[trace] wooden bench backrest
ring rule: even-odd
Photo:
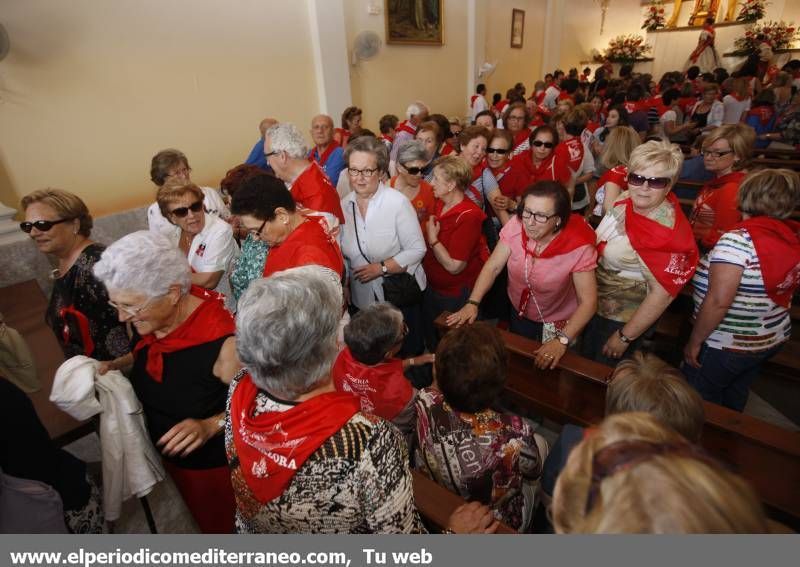
[[[702,439],[703,446],[712,454],[729,465],[752,484],[766,504],[795,518],[800,518],[800,442],[800,433],[786,430],[753,417],[704,401],[706,419]],[[569,351],[555,370],[539,370],[534,366],[532,353],[540,346],[539,342],[500,330],[509,352],[509,370],[505,390],[514,396],[515,402],[528,406],[555,422],[588,426],[600,422],[604,418],[606,388],[613,370],[609,367],[583,358]],[[440,331],[445,332],[444,314],[436,321]]]

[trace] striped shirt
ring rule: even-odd
[[[695,317],[707,293],[710,263],[727,263],[742,267],[743,274],[733,302],[724,318],[706,341],[709,347],[723,350],[750,353],[761,352],[774,347],[788,340],[791,332],[791,322],[788,309],[775,303],[766,292],[758,257],[748,230],[738,229],[724,234],[712,250],[700,260],[693,279],[694,293]]]

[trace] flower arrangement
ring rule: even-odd
[[[743,4],[740,12],[737,17],[737,21],[744,22],[754,22],[765,17],[765,7],[767,3],[763,0],[745,0]]]
[[[788,23],[781,21],[777,22],[773,21],[768,21],[761,24],[757,24],[753,26],[746,31],[744,36],[735,40],[735,49],[738,51],[753,51],[757,50],[760,43],[765,42],[769,43],[774,49],[782,49],[791,47],[794,42],[800,40],[800,34],[792,22]]]
[[[604,53],[604,59],[609,61],[629,63],[642,58],[650,52],[651,48],[645,41],[642,36],[630,34],[631,35],[620,35],[610,40],[609,44]]]
[[[641,28],[650,31],[656,30],[665,26],[665,11],[662,0],[655,0],[648,6],[645,20]]]

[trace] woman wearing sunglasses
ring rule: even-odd
[[[130,322],[137,334],[133,352],[101,366],[100,373],[113,369],[131,368],[129,378],[137,396],[141,401],[151,440],[161,453],[166,468],[203,533],[232,533],[235,506],[222,433],[225,421],[225,407],[228,385],[240,367],[236,351],[234,320],[219,294],[191,284],[191,270],[184,254],[165,237],[148,231],[138,231],[122,238],[107,248],[94,268],[95,275],[109,289],[110,303],[117,309],[120,322]]]
[[[677,179],[683,160],[683,155],[679,147],[668,142],[651,141],[637,147],[631,154],[628,165],[627,188],[604,217],[596,231],[600,258],[597,269],[598,301],[597,313],[588,324],[584,338],[583,356],[614,367],[620,358],[629,356],[639,348],[643,336],[656,322],[694,273],[699,254],[689,223],[671,189]]]
[[[526,190],[515,216],[502,228],[500,241],[481,271],[465,305],[446,320],[449,326],[475,322],[478,315],[478,307],[504,268],[508,268],[508,297],[511,303],[510,331],[544,343],[536,352],[536,365],[541,368],[554,368],[595,312],[597,303],[595,234],[580,215],[570,213],[570,199],[562,185],[551,181],[540,181]]]
[[[499,184],[500,194],[495,196],[492,202],[494,210],[496,210],[501,224],[505,225],[514,212],[523,193],[530,183],[530,174],[520,160],[511,160],[511,155],[513,143],[513,137],[507,130],[495,129],[492,133],[486,151],[487,163],[491,172]]]
[[[128,336],[124,325],[118,321],[115,310],[108,305],[108,295],[104,285],[93,276],[92,269],[106,247],[89,239],[93,221],[84,202],[74,194],[57,189],[43,189],[25,196],[21,202],[26,220],[19,225],[28,234],[41,252],[55,257],[58,267],[53,272],[53,289],[46,313],[46,319],[67,358],[78,355],[84,355],[100,360],[109,360],[123,355],[130,350]]]
[[[559,144],[559,138],[555,129],[546,125],[537,127],[531,135],[530,144],[531,148],[530,157],[523,162],[528,169],[531,176],[531,184],[540,181],[555,181],[566,187],[571,181],[572,173],[566,161],[555,157],[554,148]]]
[[[194,184],[174,185],[168,183],[158,190],[157,202],[162,215],[180,230],[171,239],[186,256],[192,269],[192,283],[204,288],[219,291],[227,296],[231,296],[228,278],[223,276],[231,263],[238,254],[239,250],[233,236],[232,226],[214,215],[206,214],[204,207],[204,198],[202,190]]]
[[[434,209],[435,200],[431,185],[423,179],[424,170],[428,162],[427,151],[422,141],[414,140],[402,144],[398,152],[398,161],[397,174],[389,180],[389,184],[409,199],[415,209],[422,227]]]

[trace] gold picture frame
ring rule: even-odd
[[[386,43],[396,45],[444,45],[444,27],[443,8],[444,0],[385,0]]]
[[[512,9],[510,44],[510,48],[522,48],[524,39],[524,25],[525,11],[518,9]]]

